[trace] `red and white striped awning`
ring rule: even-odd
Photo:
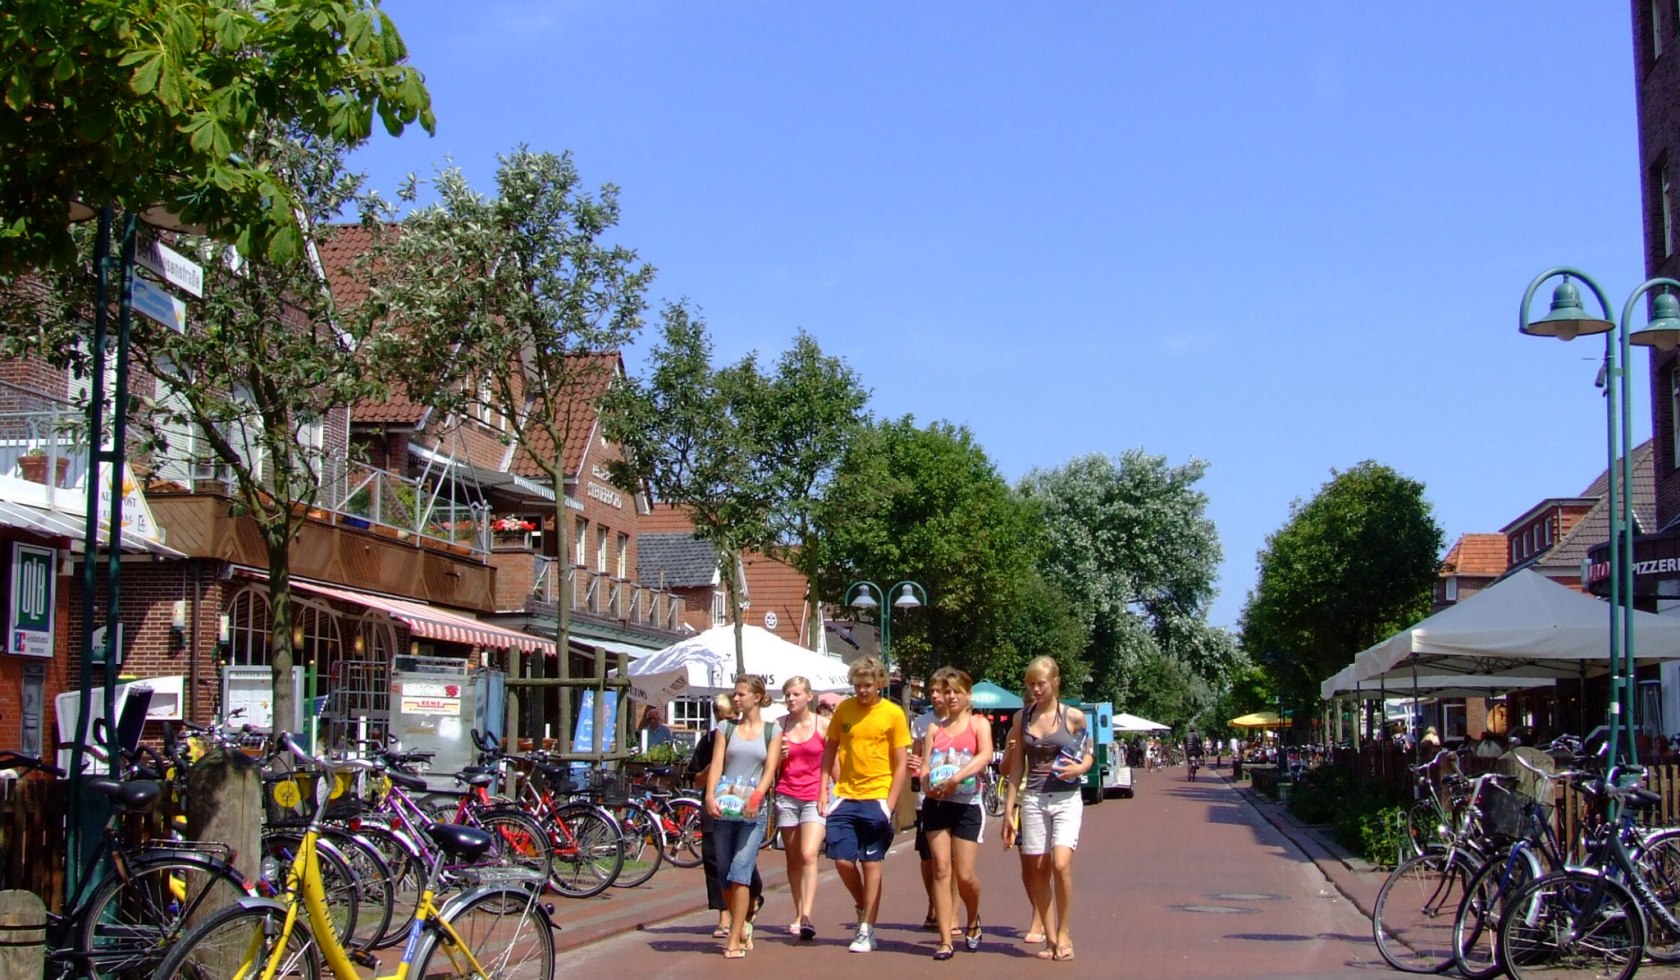
[[[477,620],[467,615],[420,603],[358,591],[293,580],[292,587],[301,591],[384,612],[407,626],[413,635],[439,641],[554,655],[556,646],[551,640]]]

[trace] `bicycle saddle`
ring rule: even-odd
[[[437,846],[453,857],[465,860],[471,860],[480,857],[490,850],[493,840],[492,836],[484,830],[457,824],[440,824],[431,825],[426,831]]]
[[[454,777],[457,781],[473,787],[480,787],[489,786],[496,778],[488,772],[471,772],[463,770]]]
[[[94,790],[110,797],[120,808],[140,812],[147,810],[161,797],[162,788],[159,782],[148,780],[119,781],[109,778],[94,778],[86,784]]]
[[[394,784],[408,790],[423,792],[427,790],[428,786],[425,780],[416,776],[396,770],[387,770],[385,776]]]

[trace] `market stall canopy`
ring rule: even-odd
[[[1025,705],[1021,698],[1000,685],[987,680],[982,680],[973,685],[971,695],[972,707],[979,711],[1003,711],[1020,709]]]
[[[633,661],[627,671],[632,682],[631,697],[650,703],[662,703],[678,696],[709,696],[734,689],[736,658],[734,626],[724,625],[709,629]],[[767,687],[775,694],[790,677],[801,676],[809,679],[813,692],[850,691],[847,666],[843,661],[808,650],[757,626],[742,626],[745,672],[763,677]]]
[[[1290,727],[1291,722],[1280,717],[1276,712],[1268,711],[1262,711],[1248,714],[1232,719],[1228,723],[1231,727],[1248,728],[1259,728]]]
[[[1168,730],[1170,726],[1154,722],[1129,713],[1119,712],[1114,715],[1112,721],[1112,729],[1116,732],[1140,732]]]
[[[1570,678],[1607,671],[1610,605],[1525,569],[1361,652],[1354,660],[1355,678],[1362,683],[1383,680],[1403,687],[1415,667],[1419,675],[1453,674],[1504,677]],[[1643,664],[1680,658],[1680,619],[1633,610],[1635,658]]]
[[[1421,670],[1415,680],[1408,673],[1380,684],[1376,681],[1357,682],[1351,679],[1341,679],[1346,670],[1321,684],[1321,694],[1324,699],[1341,698],[1369,701],[1406,697],[1433,698],[1494,697],[1511,691],[1554,686],[1556,678],[1518,677],[1490,677],[1474,675],[1430,673]]]

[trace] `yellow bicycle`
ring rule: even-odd
[[[322,772],[333,793],[321,792],[314,815],[285,876],[286,887],[278,899],[249,898],[213,914],[187,932],[160,965],[153,980],[317,980],[324,966],[336,980],[365,980],[360,968],[375,970],[377,980],[458,978],[462,980],[553,980],[556,962],[549,909],[539,901],[544,877],[522,868],[497,866],[457,868],[469,886],[439,906],[435,894],[442,867],[471,863],[492,850],[496,838],[481,829],[438,823],[425,831],[436,845],[402,951],[393,973],[377,973],[383,966],[372,954],[347,951],[337,938],[323,885],[316,848],[328,802],[360,771],[376,770],[377,764],[366,760],[312,758],[283,732],[278,737],[279,746]]]

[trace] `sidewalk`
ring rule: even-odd
[[[1246,782],[1232,779],[1229,767],[1222,770],[1210,770],[1235,788],[1242,798],[1314,863],[1335,888],[1368,918],[1372,916],[1377,894],[1386,878],[1387,872],[1354,855],[1333,838],[1331,828],[1304,824],[1286,806],[1256,791]]]

